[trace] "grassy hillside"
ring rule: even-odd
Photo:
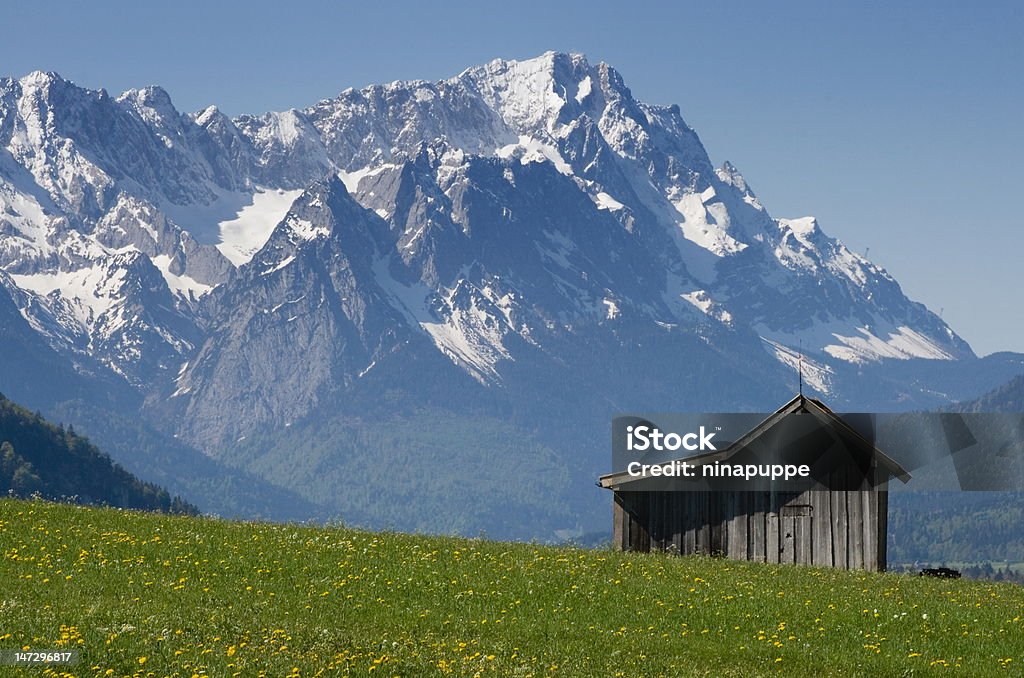
[[[1019,676],[1024,662],[1024,587],[732,562],[346,530],[232,522],[0,499],[0,648],[80,647],[85,659],[69,672],[77,676],[493,675],[498,676],[845,676]]]

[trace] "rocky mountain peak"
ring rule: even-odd
[[[24,77],[17,87],[68,92],[25,107],[3,103],[1,131],[12,160],[0,164],[0,197],[5,207],[0,259],[29,294],[52,294],[64,301],[37,304],[57,318],[91,302],[88,292],[71,284],[89,271],[121,267],[118,256],[144,256],[164,281],[175,313],[207,326],[215,287],[228,285],[240,299],[245,286],[290,275],[293,258],[335,257],[365,271],[354,279],[365,305],[385,304],[452,361],[489,383],[518,361],[516,351],[548,339],[606,333],[628,321],[638,327],[694,328],[725,343],[755,341],[768,364],[787,365],[784,354],[800,336],[824,366],[897,358],[949,359],[971,355],[968,347],[927,310],[906,299],[891,276],[825,234],[815,221],[774,219],[731,162],[715,169],[700,139],[676,107],[637,102],[618,71],[579,54],[549,52],[529,60],[495,60],[439,82],[405,81],[348,90],[309,107],[229,119],[214,106],[183,116],[159,86],[130,90],[113,100],[41,72]],[[192,346],[191,329],[162,341],[169,346]],[[150,271],[123,266],[137,288]],[[421,298],[409,303],[408,285]]]

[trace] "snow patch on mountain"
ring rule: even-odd
[[[733,320],[732,314],[730,313],[712,299],[706,290],[699,289],[694,291],[679,293],[679,297],[692,305],[706,315],[716,319],[724,324],[731,324]]]
[[[518,143],[504,146],[495,150],[495,155],[500,158],[518,158],[523,166],[532,162],[551,162],[560,173],[567,176],[573,176],[573,168],[565,160],[555,146],[524,135],[519,138]]]
[[[161,209],[176,223],[190,232],[199,243],[214,245],[236,267],[247,263],[266,242],[275,228],[283,219],[302,190],[291,190],[264,188],[258,188],[251,193],[220,191],[216,199],[208,204],[186,205],[164,204]]]
[[[867,287],[874,280],[893,281],[888,273],[862,256],[850,250],[839,241],[824,234],[814,216],[795,219],[775,219],[781,236],[775,248],[775,255],[782,264],[793,270],[817,271],[824,269],[843,277],[860,287]]]
[[[510,129],[554,132],[554,122],[567,102],[567,94],[563,86],[554,78],[555,62],[562,56],[552,51],[537,58],[520,61],[495,60],[483,66],[469,69],[457,78],[472,81],[488,105],[498,113]],[[583,60],[582,55],[571,55],[570,59]]]
[[[621,314],[617,303],[613,298],[604,298],[602,302],[606,308],[606,320],[612,320],[616,318]]]
[[[706,206],[704,194],[686,192],[672,203],[683,219],[679,226],[685,238],[719,257],[723,257],[743,251],[748,245],[737,240],[729,234],[729,216],[723,204],[718,202]],[[714,196],[713,188],[707,199]]]
[[[819,321],[808,328],[795,332],[774,332],[763,326],[756,328],[765,340],[794,347],[802,342],[808,351],[821,352],[843,361],[857,364],[885,359],[907,360],[917,358],[936,360],[954,360],[955,356],[921,333],[905,325],[898,325],[887,319],[877,317],[866,325],[856,319]]]
[[[390,273],[387,259],[381,259],[374,263],[375,278],[391,299],[392,303],[406,318],[410,325],[426,333],[441,352],[480,383],[486,385],[502,381],[496,365],[501,361],[514,359],[504,345],[504,337],[512,331],[507,313],[500,312],[486,294],[463,279],[458,280],[453,286],[436,291],[421,283],[404,284],[396,280]]]
[[[311,241],[323,237],[327,237],[331,232],[329,226],[314,223],[306,219],[302,219],[290,214],[286,221],[286,223],[291,232],[300,240]]]
[[[167,255],[158,255],[150,259],[160,272],[170,289],[174,292],[191,299],[197,299],[213,289],[211,285],[202,283],[185,274],[176,274],[171,271],[172,258]]]
[[[386,170],[395,169],[397,165],[390,163],[383,163],[375,167],[367,166],[359,170],[349,171],[340,170],[336,173],[345,186],[347,191],[352,195],[357,195],[359,190],[359,184],[363,178],[375,176]]]
[[[922,358],[936,360],[951,360],[955,357],[941,348],[933,341],[909,327],[905,326],[892,327],[890,322],[881,327],[856,327],[858,334],[853,336],[844,336],[834,332],[834,335],[842,344],[831,344],[824,347],[824,351],[837,358],[853,362],[861,362],[886,358],[901,359]]]
[[[276,225],[282,220],[291,206],[302,192],[301,190],[277,190],[265,189],[252,194],[252,203],[242,207],[236,214],[236,218],[219,222],[220,240],[216,247],[236,266],[249,262],[253,255],[265,244]]]
[[[0,233],[6,232],[7,237],[0,238],[0,247],[4,260],[11,261],[14,266],[18,264],[17,258],[35,258],[54,251],[47,239],[51,219],[45,212],[42,206],[34,196],[17,191],[10,185],[0,179]],[[20,252],[24,248],[28,248],[29,252]]]
[[[574,97],[577,103],[581,103],[591,94],[592,88],[592,84],[591,77],[588,75],[581,80],[578,87],[577,93]]]
[[[88,331],[118,302],[118,294],[125,281],[126,270],[122,268],[107,269],[101,266],[91,266],[68,271],[54,271],[32,274],[16,274],[11,276],[19,287],[55,301],[62,300],[68,304],[81,328]]]
[[[284,258],[270,267],[264,270],[261,274],[263,276],[269,275],[278,271],[284,268],[290,264],[295,260],[295,255],[289,255]]]
[[[479,297],[472,295],[467,306],[461,306],[455,303],[456,288],[445,290],[440,297],[443,311],[440,319],[432,321],[421,321],[420,325],[432,338],[436,346],[456,363],[466,368],[469,373],[484,384],[501,380],[496,366],[499,361],[513,359],[503,344],[504,332],[494,316],[479,304]]]
[[[616,211],[624,209],[626,206],[604,191],[600,191],[591,196],[599,209],[605,209],[611,211]]]

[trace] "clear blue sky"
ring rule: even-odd
[[[1024,351],[1024,197],[1024,115],[1024,3],[915,2],[837,5],[830,2],[505,2],[252,2],[9,3],[0,10],[0,74],[22,75],[34,69],[55,70],[82,85],[117,91],[147,84],[162,84],[180,109],[193,111],[213,102],[230,114],[302,107],[352,86],[409,78],[438,79],[494,58],[528,58],[550,49],[581,52],[617,67],[637,97],[655,103],[678,103],[716,163],[731,159],[775,216],[817,215],[824,229],[890,270],[909,294],[937,311],[982,354],[1005,349]]]

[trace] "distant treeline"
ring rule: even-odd
[[[900,563],[955,563],[1004,562],[1015,563],[1024,561],[1024,494],[1013,492],[942,492],[912,493],[890,493],[889,528],[889,561]]]
[[[942,563],[912,564],[896,564],[889,567],[889,571],[913,574],[917,574],[927,567],[948,567],[961,573],[961,576],[970,579],[1013,583],[1024,585],[1024,571],[1014,569],[1007,563],[990,563],[986,562],[962,565]]]

